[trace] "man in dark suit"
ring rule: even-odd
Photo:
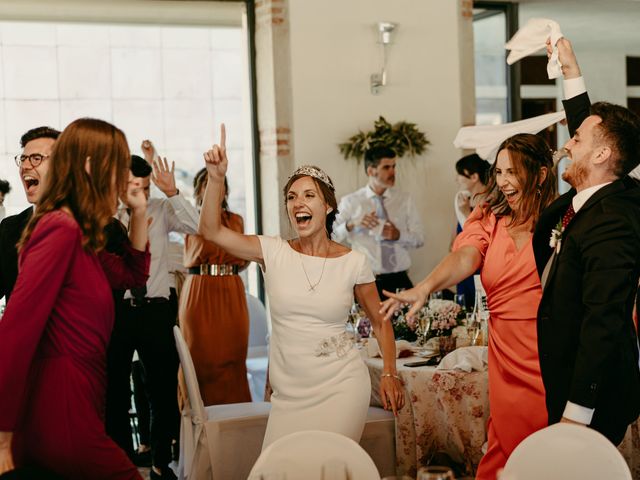
[[[565,38],[557,43],[565,79],[565,93],[570,99],[564,102],[571,138],[565,146],[571,161],[562,178],[574,187],[554,202],[543,212],[534,234],[534,251],[543,286],[543,294],[538,313],[538,344],[542,375],[545,388],[549,423],[570,422],[588,425],[607,436],[614,444],[620,443],[628,427],[640,414],[640,390],[639,347],[632,316],[633,305],[640,274],[640,185],[627,175],[640,161],[640,118],[623,107],[600,102],[591,106],[573,50]]]
[[[29,130],[21,137],[20,144],[23,152],[15,157],[16,163],[20,170],[20,177],[29,203],[35,205],[41,196],[42,190],[42,184],[47,175],[52,148],[60,132],[50,127],[43,126]],[[5,296],[7,302],[14,286],[18,275],[18,255],[16,245],[33,212],[33,207],[28,207],[19,214],[7,217],[0,222],[0,298]]]

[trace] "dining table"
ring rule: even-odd
[[[438,370],[435,366],[421,366],[413,367],[405,365],[425,359],[421,357],[413,356],[397,359],[397,371],[405,391],[405,406],[398,413],[396,420],[396,473],[415,477],[418,468],[435,462],[452,461],[458,465],[464,475],[473,475],[483,454],[482,448],[486,441],[486,425],[489,414],[488,381],[487,371]],[[369,358],[364,350],[363,355],[371,377],[371,406],[382,406],[379,389],[383,363],[380,357]]]
[[[486,442],[486,426],[489,415],[488,371],[441,370],[433,366],[412,367],[405,365],[426,359],[415,355],[397,359],[397,371],[405,391],[405,405],[396,416],[396,474],[415,477],[418,468],[430,464],[453,462],[458,468],[461,475],[473,476],[483,455],[483,446]],[[631,425],[618,449],[627,461],[633,478],[640,478],[640,419]],[[379,389],[383,363],[380,357],[369,358],[366,348],[361,351],[371,379],[371,406],[382,406]]]

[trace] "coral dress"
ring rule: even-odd
[[[148,275],[150,257],[148,252],[137,252],[128,246],[122,258],[103,252],[97,255],[82,248],[81,231],[75,219],[60,210],[43,215],[20,255],[18,279],[0,323],[0,431],[14,431],[13,448],[16,465],[38,466],[52,471],[66,479],[142,479],[125,453],[106,435],[103,416],[106,384],[106,351],[114,321],[112,290],[144,284]]]
[[[497,219],[492,213],[484,215],[478,206],[472,213],[454,244],[454,250],[468,245],[478,249],[483,257],[481,279],[487,294],[488,304],[491,315],[489,322],[489,361],[488,365],[489,383],[490,416],[488,424],[488,450],[480,462],[477,474],[477,479],[496,480],[497,470],[503,467],[512,451],[524,438],[547,425],[547,413],[538,355],[536,321],[538,307],[542,293],[531,241],[529,241],[518,250],[508,232],[504,218]]]
[[[247,377],[246,362],[249,332],[249,320],[244,285],[239,275],[217,276],[190,274],[185,281],[180,297],[179,316],[181,329],[193,359],[200,389],[205,405],[251,402],[251,398]],[[246,262],[230,255],[211,242],[204,240],[200,235],[186,235],[184,264],[188,268],[204,264],[219,264],[236,265],[240,268],[246,266]],[[233,213],[227,212],[222,215],[222,222],[227,228],[243,233],[243,218]]]

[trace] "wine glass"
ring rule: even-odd
[[[429,466],[425,467],[421,467],[418,472],[417,480],[455,480],[452,470],[448,467],[440,466]]]
[[[456,304],[460,305],[460,307],[464,310],[466,310],[466,298],[464,294],[455,294],[455,298],[454,296],[455,302]]]
[[[427,336],[431,326],[431,320],[426,313],[422,313],[417,316],[417,323],[418,327],[416,330],[418,337],[418,345],[424,346],[427,340]]]
[[[568,157],[568,151],[563,147],[558,150],[553,152],[552,154],[552,158],[554,166],[558,166],[557,165],[563,158]]]
[[[469,339],[471,346],[475,346],[482,345],[481,337],[481,330],[479,322],[476,321],[473,317],[467,324],[466,328],[467,330],[467,335]]]
[[[433,293],[432,291],[429,297],[430,300],[440,300],[443,298],[443,294],[442,291],[434,291]]]

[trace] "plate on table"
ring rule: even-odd
[[[415,354],[416,356],[424,358],[430,358],[436,356],[440,354],[439,350],[425,349],[418,351]]]

